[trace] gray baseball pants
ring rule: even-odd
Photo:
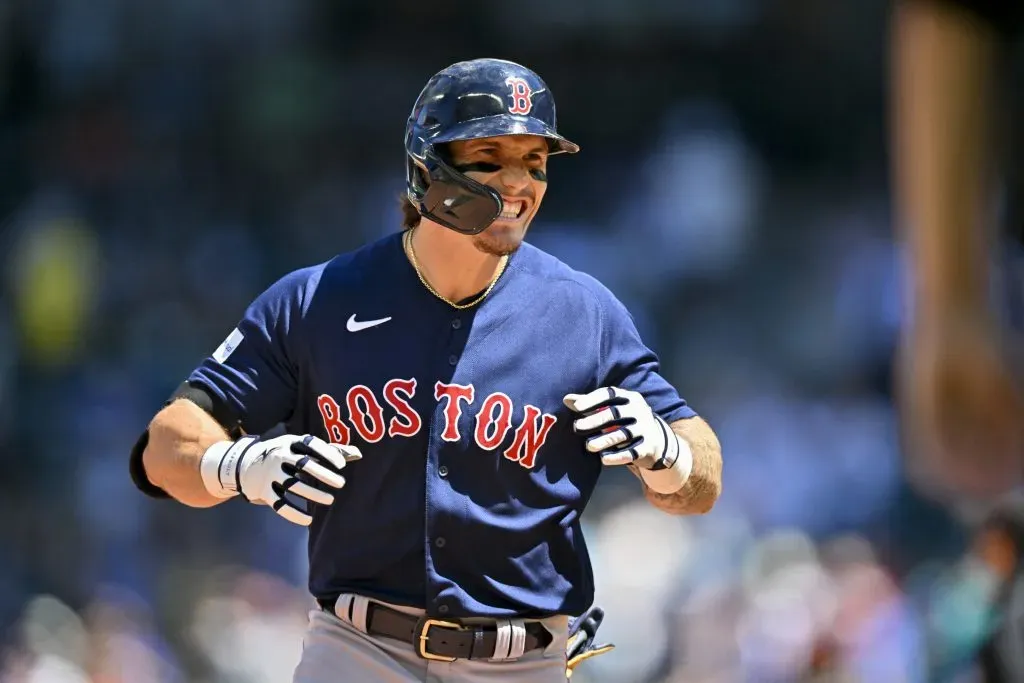
[[[411,644],[389,638],[368,635],[365,630],[366,598],[342,595],[338,601],[340,616],[317,609],[310,612],[308,629],[303,641],[302,654],[292,683],[525,683],[565,683],[566,653],[568,618],[563,616],[551,617],[540,622],[552,633],[552,641],[546,648],[525,653],[515,659],[472,660],[460,659],[453,662],[426,660],[418,655]],[[423,615],[423,610],[383,603],[394,609],[418,616]],[[352,620],[348,619],[348,603],[355,600]]]

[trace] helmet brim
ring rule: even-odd
[[[504,114],[484,117],[463,122],[453,126],[443,133],[431,138],[430,142],[436,144],[465,140],[511,135],[536,135],[548,139],[550,143],[550,153],[575,153],[579,151],[579,146],[562,136],[541,120],[532,117]]]

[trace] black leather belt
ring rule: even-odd
[[[497,635],[496,624],[466,625],[454,621],[415,616],[403,613],[371,600],[367,606],[366,628],[367,634],[387,637],[411,644],[419,656],[425,659],[450,662],[459,659],[489,659],[493,658]],[[529,622],[524,625],[526,631],[524,652],[545,648],[551,643],[552,637],[549,631],[539,622]],[[335,600],[317,600],[323,610],[335,615]]]

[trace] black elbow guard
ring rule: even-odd
[[[216,420],[226,431],[231,439],[239,439],[243,434],[239,419],[232,413],[222,401],[218,401],[201,385],[190,383],[186,381],[181,384],[169,398],[164,406],[168,405],[178,399],[185,399],[198,406]]]
[[[143,453],[148,443],[150,430],[146,429],[139,438],[131,450],[129,465],[130,475],[135,486],[143,493],[151,497],[165,499],[171,497],[164,491],[150,482],[144,468]]]
[[[224,427],[232,439],[240,438],[243,434],[239,420],[233,416],[227,408],[218,402],[201,386],[191,384],[186,381],[181,384],[165,402],[163,408],[179,399],[185,399],[193,403],[209,414]],[[142,456],[149,439],[149,430],[146,429],[132,448],[129,463],[129,470],[133,482],[140,491],[153,498],[170,498],[169,494],[153,484],[146,474]]]

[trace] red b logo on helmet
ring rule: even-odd
[[[525,79],[517,77],[510,77],[506,80],[506,84],[510,87],[512,103],[508,111],[512,114],[519,114],[524,115],[529,114],[532,108],[532,91]]]

